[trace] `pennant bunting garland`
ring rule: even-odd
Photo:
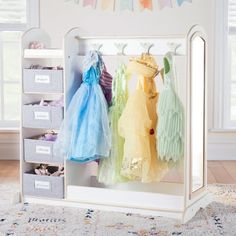
[[[147,9],[152,10],[153,9],[152,0],[139,0],[140,5],[141,9],[142,10]]]
[[[133,0],[120,0],[120,9],[121,11],[126,10],[134,11],[133,10]]]
[[[170,0],[159,0],[159,5],[160,9],[162,9],[166,7],[170,7],[171,9],[172,5],[172,1]]]
[[[137,0],[139,1],[133,0],[118,0],[120,1],[114,0],[82,0],[84,1],[76,0],[63,0],[66,2],[73,2],[76,4],[81,5],[84,7],[90,6],[94,8],[100,8],[103,10],[111,10],[115,11],[117,7],[120,11],[130,10],[128,11],[134,11],[135,8],[136,10],[136,5],[134,5],[134,3],[139,5],[141,11],[147,9],[151,11],[153,11],[153,0]],[[192,0],[156,0],[159,6],[160,11],[161,10],[166,7],[173,8],[171,7],[176,6],[176,5],[180,7],[186,2],[192,3]],[[176,3],[175,5],[174,3],[175,1]]]
[[[96,0],[84,0],[83,5],[84,7],[89,6],[93,7],[94,9],[96,6]]]
[[[179,6],[180,6],[185,2],[190,2],[191,4],[192,0],[176,0]]]
[[[101,5],[102,10],[113,9],[114,11],[114,0],[102,0]]]

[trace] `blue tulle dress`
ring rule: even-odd
[[[101,158],[109,157],[111,145],[111,136],[109,126],[108,110],[107,103],[102,90],[99,84],[99,81],[101,73],[101,57],[97,52],[93,51],[86,55],[83,76],[83,82],[73,97],[66,112],[66,116],[61,127],[58,137],[54,146],[54,153],[60,153],[66,156],[68,160],[84,163],[92,161]],[[88,63],[89,59],[91,63]]]

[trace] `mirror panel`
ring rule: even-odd
[[[205,173],[204,169],[205,151],[205,52],[206,46],[205,42],[203,38],[195,35],[191,40],[191,128],[190,132],[191,148],[191,181],[190,185],[191,187],[190,191],[193,193],[205,186],[204,179]]]

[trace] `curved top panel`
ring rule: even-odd
[[[206,41],[207,36],[206,32],[202,26],[198,25],[195,25],[191,27],[187,34],[187,37],[188,41],[194,36],[192,35],[199,34],[197,35],[201,37]]]
[[[49,34],[45,31],[39,28],[34,28],[27,30],[22,36],[22,45],[24,49],[27,48],[28,48],[30,42],[35,41],[43,43],[45,46],[45,48],[50,48],[51,44],[51,40]]]

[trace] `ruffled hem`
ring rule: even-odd
[[[183,108],[181,102],[178,97],[173,88],[166,88],[161,94],[159,99],[158,110],[158,115],[159,117],[157,131],[157,140],[158,154],[161,160],[166,161],[170,161],[177,162],[183,157],[184,149],[184,113]]]
[[[93,161],[95,161],[102,158],[108,158],[109,156],[109,154],[104,155],[98,154],[100,155],[95,155],[88,157],[75,157],[71,156],[67,158],[67,160],[72,161],[79,163],[87,163]]]

